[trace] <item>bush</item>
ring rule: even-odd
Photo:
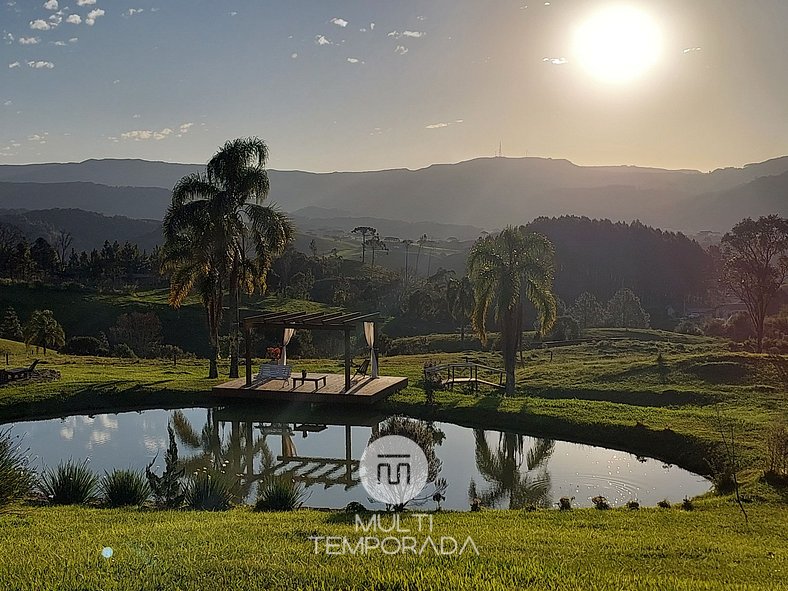
[[[85,504],[94,498],[99,478],[87,467],[87,460],[80,463],[70,460],[67,462],[59,464],[56,470],[45,472],[38,486],[41,493],[54,505],[62,505]]]
[[[638,510],[640,509],[640,505],[638,501],[634,500],[631,500],[627,502],[626,507],[630,510]]]
[[[682,334],[697,336],[703,336],[704,332],[698,324],[688,319],[684,319],[675,327],[674,332]]]
[[[29,468],[29,460],[24,451],[20,449],[19,438],[12,437],[9,432],[0,432],[0,512],[13,503],[23,499],[32,490],[34,483],[34,473]]]
[[[572,509],[572,502],[574,499],[574,497],[561,497],[558,504],[560,511],[568,511]]]
[[[580,327],[577,321],[572,316],[561,316],[557,318],[552,330],[544,340],[551,341],[572,341],[580,338]]]
[[[143,473],[132,469],[127,470],[114,470],[105,474],[100,484],[102,496],[107,505],[111,507],[138,506],[143,504],[151,496],[151,489]]]
[[[609,510],[610,506],[607,500],[604,496],[599,495],[592,498],[592,502],[597,510]]]
[[[83,336],[77,336],[69,338],[61,352],[72,355],[85,356],[99,356],[106,355],[110,352],[103,347],[102,343],[97,337]]]
[[[671,508],[671,504],[667,499],[663,499],[657,503],[658,508],[669,509]]]
[[[205,471],[197,473],[189,479],[185,494],[185,502],[187,507],[194,510],[215,511],[224,511],[230,508],[236,495],[235,485],[228,476],[221,472],[209,472]]]
[[[784,423],[777,423],[771,427],[767,434],[767,446],[769,461],[767,474],[780,477],[788,476],[788,426]]]
[[[112,352],[113,357],[129,359],[134,359],[137,357],[133,350],[125,343],[119,343],[113,347]]]
[[[685,496],[682,502],[681,508],[686,511],[693,511],[694,509],[694,504],[692,500]]]
[[[303,485],[296,483],[294,479],[284,476],[275,476],[260,482],[258,490],[258,497],[255,506],[255,511],[291,511],[301,507],[305,499],[305,491]]]

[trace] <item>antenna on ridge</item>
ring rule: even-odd
[[[499,141],[499,146],[495,154],[496,159],[497,158],[499,158],[503,157],[502,146],[502,142]]]

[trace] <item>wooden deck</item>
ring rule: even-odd
[[[315,390],[315,384],[308,382],[294,387],[292,380],[270,380],[247,387],[243,377],[213,387],[212,394],[216,397],[266,401],[316,403],[365,404],[372,404],[389,396],[408,386],[408,380],[404,377],[383,376],[376,378],[364,377],[355,379],[349,392],[345,392],[345,375],[313,373],[309,375],[326,375],[326,385]]]

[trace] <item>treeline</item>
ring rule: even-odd
[[[73,281],[93,287],[118,289],[123,287],[136,285],[141,282],[163,284],[157,273],[159,253],[157,249],[149,253],[132,243],[105,242],[101,249],[78,252],[71,247],[74,238],[68,233],[61,233],[52,244],[41,236],[31,243],[13,227],[0,224],[0,278],[22,281],[34,281],[57,282]]]

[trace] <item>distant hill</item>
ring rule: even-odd
[[[343,218],[387,220],[417,224],[428,222],[464,227],[472,234],[479,228],[493,230],[510,223],[525,223],[540,216],[580,215],[626,221],[635,219],[664,228],[693,232],[705,230],[726,231],[746,214],[784,213],[782,196],[788,186],[788,156],[739,168],[728,168],[706,173],[689,170],[667,170],[629,166],[595,167],[578,166],[566,160],[537,158],[482,158],[454,164],[440,164],[417,170],[398,169],[366,172],[317,173],[270,170],[271,201],[305,219],[322,220],[325,228]],[[82,163],[0,166],[0,207],[51,208],[78,208],[111,215],[161,219],[169,202],[171,186],[185,174],[203,169],[200,165],[126,160],[90,160]],[[386,234],[402,235],[419,229],[404,227]]]
[[[73,238],[72,246],[77,252],[101,247],[105,241],[131,242],[148,251],[162,243],[161,222],[153,220],[141,220],[118,216],[109,216],[77,209],[48,209],[34,211],[12,210],[0,210],[0,224],[10,225],[16,228],[31,242],[41,236],[52,243],[61,230],[71,233]]]

